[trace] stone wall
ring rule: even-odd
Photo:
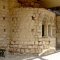
[[[57,48],[60,49],[60,16],[57,16],[56,24],[57,28]]]
[[[2,1],[4,0],[0,0],[0,48],[3,48],[7,50],[9,46],[10,34],[10,30],[9,26],[10,28],[9,23],[9,17],[10,19],[9,14],[8,5],[8,1],[6,0]]]
[[[55,14],[42,8],[38,9],[40,8],[18,8],[14,9],[14,10],[11,17],[12,17],[11,22],[11,38],[9,46],[9,51],[13,53],[22,53],[20,54],[29,53],[41,53],[44,49],[48,49],[50,47],[56,47],[56,35],[55,37],[56,33],[55,18]],[[42,36],[42,24],[45,24],[45,30],[44,28],[45,31],[44,32],[45,36]],[[51,27],[50,30],[48,29],[48,25],[52,26]]]
[[[44,49],[48,49],[50,47],[56,47],[56,40],[55,42],[56,38],[56,29],[55,18],[55,14],[51,12],[46,10],[47,9],[39,8],[24,8],[20,7],[22,8],[17,8],[18,5],[15,3],[18,1],[14,0],[0,0],[0,48],[4,48],[8,51],[12,53],[20,53],[18,54],[22,53],[20,54],[27,53],[41,53]],[[44,25],[44,36],[42,36],[42,25]]]

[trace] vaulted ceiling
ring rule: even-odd
[[[60,5],[60,0],[41,0],[45,6],[45,7],[49,8],[54,7],[59,7]]]
[[[60,6],[60,0],[18,0],[19,3],[21,3],[21,5],[25,6],[38,7],[44,7],[48,8]]]

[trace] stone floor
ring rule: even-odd
[[[5,55],[5,59],[4,57],[0,57],[0,60],[60,60],[60,52],[56,52],[56,53],[45,56],[40,56],[33,54],[35,55],[29,54],[17,55]]]
[[[39,58],[41,60],[45,60],[40,57],[36,55],[25,54],[23,55],[6,55],[4,59],[4,57],[0,57],[0,60],[32,60],[36,58]]]

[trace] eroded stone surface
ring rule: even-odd
[[[22,8],[24,7],[17,8],[16,6],[14,9],[11,4],[11,6],[8,4],[8,0],[5,1],[1,0],[0,3],[0,7],[1,5],[0,10],[0,48],[3,48],[7,50],[5,51],[8,51],[14,54],[16,53],[23,54],[27,53],[31,53],[35,54],[36,52],[36,54],[41,53],[44,49],[48,49],[50,47],[56,47],[56,43],[55,39],[56,41],[56,35],[55,37],[56,33],[55,18],[55,14],[51,12],[46,10],[47,9],[39,8]],[[42,35],[42,24],[46,25],[45,26],[45,30],[44,32],[45,36],[43,38]],[[51,33],[49,29],[49,33],[50,32],[48,35],[48,25],[52,26],[51,27]],[[11,0],[14,5],[16,3]],[[12,11],[9,7],[10,6],[11,8],[12,6]]]

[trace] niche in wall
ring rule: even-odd
[[[3,6],[3,9],[5,9],[5,6]]]
[[[35,20],[35,18],[36,17],[32,16],[32,20]]]
[[[3,17],[3,20],[5,20],[5,17]]]
[[[4,32],[6,32],[6,29],[4,29]]]
[[[14,32],[14,29],[12,29],[12,32]]]
[[[14,19],[14,17],[12,17],[12,22]]]

